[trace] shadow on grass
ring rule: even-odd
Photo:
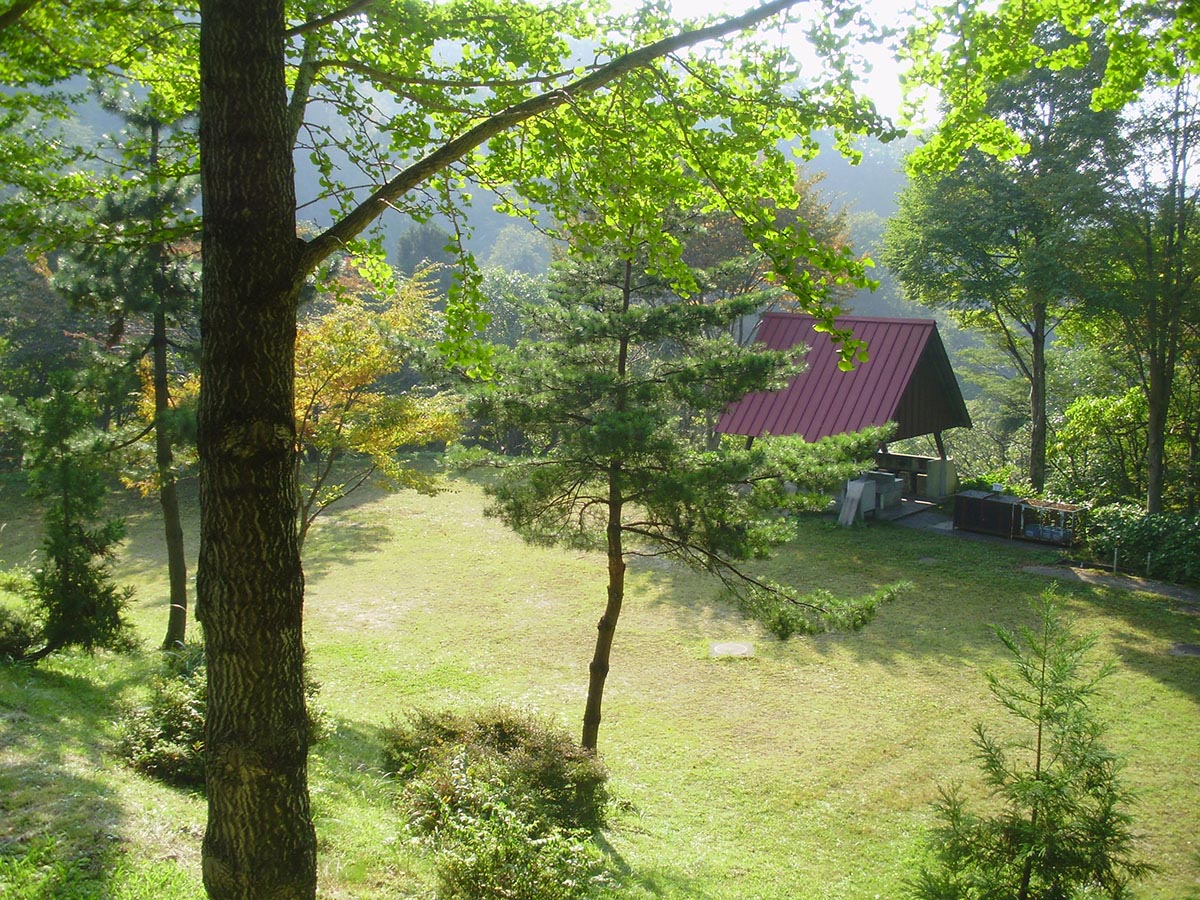
[[[1033,622],[1028,601],[1052,585],[1052,579],[1023,571],[1024,566],[1054,562],[1054,552],[1039,546],[984,540],[881,523],[844,529],[814,515],[799,522],[800,536],[767,560],[747,564],[747,572],[788,585],[804,596],[822,588],[841,598],[858,597],[902,580],[912,585],[859,631],[793,636],[784,643],[763,631],[756,642],[782,650],[787,645],[821,657],[835,651],[885,666],[902,660],[925,659],[973,664],[997,654],[996,627],[1012,630]],[[1200,699],[1200,660],[1147,653],[1141,633],[1147,632],[1168,642],[1200,644],[1200,619],[1165,601],[1080,583],[1061,583],[1059,593],[1128,628],[1123,640],[1119,626],[1113,639],[1122,646],[1122,660],[1154,678]],[[634,562],[629,570],[655,587],[656,604],[673,608],[678,628],[693,631],[700,612],[743,628],[748,621],[717,581],[659,561]]]
[[[622,889],[620,894],[626,894],[631,888],[636,896],[663,897],[685,897],[691,900],[709,900],[717,896],[704,888],[701,880],[688,877],[678,871],[665,871],[659,868],[640,871],[633,869],[619,852],[601,832],[595,832],[593,839],[607,860]]]
[[[1163,652],[1163,645],[1183,645],[1200,646],[1200,616],[1189,606],[1164,597],[1117,589],[1073,586],[1072,595],[1081,597],[1090,605],[1115,621],[1123,622],[1129,627],[1112,632],[1111,639],[1122,664],[1200,703],[1200,658]],[[1161,641],[1157,646],[1149,646],[1143,636],[1144,632],[1149,632]]]
[[[55,898],[109,896],[104,888],[121,859],[125,813],[101,775],[90,775],[108,764],[102,747],[109,725],[118,714],[117,699],[135,677],[133,673],[105,685],[54,666],[81,662],[80,658],[42,662],[41,667],[7,664],[0,667],[0,854],[4,859],[5,879],[19,888],[16,896]]]

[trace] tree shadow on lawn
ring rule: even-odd
[[[885,665],[925,659],[970,665],[999,654],[996,627],[1013,630],[1032,623],[1029,601],[1054,583],[1046,576],[1022,571],[1028,564],[1053,562],[1055,552],[1039,545],[967,540],[960,535],[912,529],[885,523],[844,529],[815,518],[801,522],[801,536],[768,560],[747,565],[752,573],[793,587],[804,596],[822,588],[843,599],[864,596],[888,584],[904,581],[912,584],[859,631],[792,636],[785,642],[750,624],[715,579],[705,579],[679,567],[634,562],[630,570],[655,588],[655,605],[673,607],[679,629],[694,632],[700,615],[707,616],[713,641],[732,639],[719,634],[721,623],[728,623],[730,632],[757,631],[753,639],[761,655],[849,653],[863,662]],[[1148,630],[1171,642],[1200,642],[1200,619],[1162,611],[1162,606],[1123,599],[1093,585],[1062,583],[1059,592],[1114,619],[1125,619],[1132,628]],[[1193,694],[1198,688],[1187,675],[1192,660],[1171,658],[1166,665],[1145,664],[1145,672],[1169,683],[1178,680]],[[1134,662],[1133,647],[1125,657]]]
[[[595,832],[593,838],[619,880],[622,889],[633,888],[639,893],[654,897],[685,897],[691,900],[712,900],[716,896],[705,888],[705,881],[689,877],[678,871],[656,867],[639,871],[634,869],[616,848],[610,843],[602,832]]]
[[[4,663],[0,668],[0,856],[26,861],[14,865],[29,878],[36,875],[34,896],[50,898],[76,896],[69,889],[83,890],[84,883],[95,885],[79,896],[91,896],[115,871],[123,849],[126,812],[103,779],[88,773],[115,764],[103,746],[110,722],[118,715],[117,698],[136,675],[106,685],[49,668]]]
[[[1113,620],[1127,623],[1128,629],[1113,630],[1109,637],[1123,666],[1138,672],[1200,703],[1200,657],[1169,652],[1177,644],[1200,648],[1200,610],[1165,597],[1114,588],[1074,586],[1070,593]],[[1143,635],[1147,630],[1162,642],[1156,647],[1149,647]]]
[[[376,485],[369,484],[334,504],[316,520],[303,548],[303,563],[307,577],[319,577],[335,566],[353,561],[357,556],[376,551],[393,539],[392,531],[386,521],[368,522],[355,515],[359,509],[388,496],[389,492]],[[125,499],[116,510],[125,516],[127,531],[121,554],[118,583],[131,580],[161,584],[153,598],[135,597],[135,602],[140,601],[161,605],[165,613],[168,604],[167,563],[163,521],[156,497]],[[179,482],[183,503],[185,548],[189,577],[189,595],[194,597],[194,580],[199,549],[198,501],[193,478]],[[40,536],[40,523],[35,529]]]

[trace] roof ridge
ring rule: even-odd
[[[859,316],[848,314],[834,317],[836,322],[844,322],[935,325],[937,320],[931,318],[900,317],[882,316]],[[816,321],[815,317],[806,313],[802,313],[783,311],[770,311],[763,314],[764,318],[768,316],[801,320]]]

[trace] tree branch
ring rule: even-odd
[[[401,95],[414,99],[405,90],[411,87],[451,88],[458,90],[468,90],[489,89],[535,85],[548,85],[561,80],[572,74],[572,70],[514,79],[470,80],[446,79],[395,75],[355,60],[339,59],[328,59],[320,62],[319,68],[340,68],[376,81]],[[588,71],[594,71],[601,67],[594,65],[585,67]]]
[[[664,56],[699,43],[750,28],[773,15],[786,11],[804,0],[774,0],[742,15],[702,28],[674,35],[623,55],[570,84],[525,100],[489,117],[459,137],[450,141],[421,160],[408,167],[380,187],[357,207],[323,233],[305,244],[299,254],[299,275],[304,276],[329,255],[359,235],[395,201],[405,193],[464,157],[491,138],[536,116],[550,111],[578,97],[591,94],[632,71],[645,67]]]
[[[830,612],[825,607],[805,601],[769,583],[763,581],[743,571],[731,561],[712,551],[687,541],[667,536],[661,530],[635,527],[632,523],[622,523],[622,531],[637,535],[662,545],[667,549],[661,554],[679,559],[686,564],[696,565],[712,572],[729,589],[736,592],[739,586],[760,590],[798,607],[807,609],[816,614],[824,614]]]
[[[0,14],[0,32],[18,22],[23,15],[42,1],[40,0],[16,0],[11,7]]]
[[[293,27],[284,32],[284,38],[290,39],[319,29],[362,12],[377,2],[377,0],[357,0],[342,9],[327,15]]]

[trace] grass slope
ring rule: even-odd
[[[599,742],[620,805],[605,839],[633,897],[708,900],[897,897],[930,816],[938,782],[979,786],[970,744],[971,726],[981,719],[1001,731],[1009,725],[988,694],[982,673],[1003,668],[992,626],[1016,627],[1030,618],[1025,600],[1048,584],[1021,566],[1049,559],[1042,550],[880,525],[846,530],[812,518],[798,541],[762,568],[779,580],[856,596],[902,578],[915,586],[862,632],[777,641],[722,602],[713,581],[669,566],[635,561],[615,645]],[[582,712],[587,665],[604,594],[604,562],[596,555],[528,547],[483,515],[479,486],[462,479],[441,496],[365,496],[317,525],[306,548],[306,623],[313,670],[339,731],[313,752],[310,776],[320,847],[322,896],[333,898],[429,897],[428,864],[407,840],[391,787],[377,770],[376,728],[413,705],[470,707],[495,700],[534,707],[575,729]],[[0,668],[0,896],[63,897],[72,877],[100,892],[75,896],[185,898],[200,896],[198,856],[204,813],[202,799],[137,778],[111,758],[114,719],[122,701],[137,695],[154,663],[150,652],[138,657],[65,657],[37,668]],[[1200,660],[1168,654],[1175,642],[1200,643],[1200,620],[1161,598],[1073,584],[1061,590],[1081,632],[1099,632],[1099,655],[1119,661],[1099,711],[1110,724],[1108,745],[1128,759],[1125,780],[1139,792],[1135,823],[1159,872],[1136,890],[1138,898],[1200,898]],[[167,622],[162,536],[152,505],[137,506],[118,572],[139,590],[132,617],[152,648]],[[36,543],[36,524],[3,488],[0,565],[22,562]],[[711,641],[753,641],[753,659],[711,659]]]

